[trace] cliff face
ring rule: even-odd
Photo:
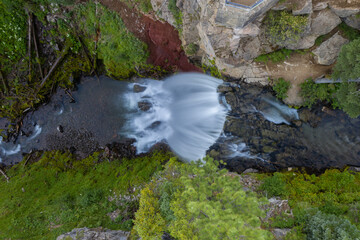
[[[293,50],[314,48],[315,40],[320,36],[331,33],[343,21],[351,27],[360,29],[360,19],[358,15],[360,11],[360,2],[356,0],[296,0],[288,0],[283,3],[277,3],[277,0],[266,0],[250,11],[226,5],[223,0],[177,0],[176,4],[182,13],[181,39],[185,50],[190,46],[197,50],[187,54],[192,57],[199,58],[204,62],[208,59],[215,59],[216,66],[231,77],[242,78],[247,82],[257,82],[267,84],[267,78],[271,76],[263,64],[255,63],[253,59],[260,55],[272,52],[281,48],[285,48]],[[264,21],[266,14],[270,9],[276,11],[286,10],[295,15],[307,16],[307,24],[305,30],[296,42],[288,42],[280,46],[271,42],[266,33],[266,25]],[[153,7],[159,18],[163,19],[175,26],[175,20],[168,7],[170,1],[158,0],[151,0]],[[346,41],[339,39],[335,45],[337,52]],[[333,60],[325,60],[318,63],[329,62],[333,63]]]

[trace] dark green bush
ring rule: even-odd
[[[260,189],[266,192],[266,194],[268,197],[279,196],[286,197],[288,193],[286,189],[286,182],[283,177],[282,174],[275,172],[272,176],[265,178],[261,186],[260,185]]]
[[[339,26],[339,28],[343,35],[351,41],[356,40],[354,39],[360,38],[360,30],[358,30],[354,28],[351,27],[344,22],[342,22]]]
[[[282,78],[278,78],[280,79],[276,80],[272,88],[276,93],[276,97],[282,100],[285,100],[283,99],[287,98],[287,93],[290,87],[291,83]]]
[[[331,103],[334,108],[340,107],[337,100],[335,96],[336,96],[336,92],[339,88],[339,84],[317,84],[310,78],[305,80],[305,82],[300,85],[301,87],[301,91],[300,93],[304,100],[304,104],[303,105],[310,108],[315,104],[321,101],[322,102],[326,102]]]
[[[288,58],[291,54],[294,51],[292,50],[291,50],[283,48],[284,49],[277,50],[277,51],[266,54],[261,55],[254,59],[258,62],[262,62],[266,63],[270,61],[274,63],[282,62]]]

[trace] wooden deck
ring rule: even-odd
[[[228,0],[228,2],[242,5],[251,7],[252,6],[257,2],[261,0]]]

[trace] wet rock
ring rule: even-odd
[[[324,42],[317,48],[313,51],[314,56],[315,54],[315,59],[318,64],[325,65],[330,65],[334,63],[335,63],[340,52],[342,46],[350,41],[344,38],[338,33],[337,33],[329,39]]]
[[[315,127],[318,125],[321,120],[320,116],[318,116],[313,112],[312,112],[308,109],[301,109],[299,112],[299,117],[301,121],[305,122],[310,124],[310,126]]]
[[[293,120],[292,123],[297,127],[301,127],[302,123],[302,121],[298,120]]]
[[[128,232],[123,231],[119,230],[112,230],[101,228],[94,228],[90,229],[85,227],[86,228],[78,228],[74,229],[70,232],[61,235],[57,237],[57,240],[110,240],[127,240],[129,237],[130,233]]]
[[[249,173],[256,173],[260,172],[256,169],[251,168],[247,169],[243,172],[244,174]]]
[[[57,131],[61,133],[65,132],[64,131],[63,126],[62,125],[58,125],[57,127]]]
[[[126,139],[121,142],[115,142],[111,144],[107,144],[106,146],[109,150],[110,159],[117,159],[128,158],[132,158],[136,156],[136,147],[132,145],[135,141],[135,139]]]
[[[146,90],[146,87],[136,84],[135,84],[133,88],[133,92],[137,93],[142,92]]]
[[[138,103],[138,108],[143,111],[148,111],[152,106],[152,104],[150,102],[146,101],[141,101],[139,102]]]
[[[229,92],[233,92],[233,90],[231,86],[221,85],[220,84],[217,90],[218,92],[222,93]]]

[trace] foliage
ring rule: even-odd
[[[69,153],[55,152],[45,152],[38,162],[25,166],[22,162],[9,169],[8,174],[11,178],[9,184],[1,178],[0,185],[1,192],[0,197],[0,239],[54,239],[59,235],[78,227],[101,227],[116,229],[130,230],[134,213],[139,206],[136,197],[140,192],[141,186],[149,181],[154,172],[162,169],[162,165],[172,156],[166,153],[155,153],[151,155],[134,159],[126,159],[110,161],[103,159],[98,152],[86,159],[78,160]],[[121,216],[114,223],[106,214],[117,209],[121,210]],[[109,202],[108,197],[116,198],[116,200]],[[134,200],[127,200],[126,196],[130,197]]]
[[[267,197],[280,196],[284,197],[288,195],[286,188],[286,183],[284,179],[282,174],[277,172],[271,177],[265,178],[261,186],[260,185],[260,189],[266,192]]]
[[[338,57],[336,65],[334,69],[333,76],[331,76],[335,79],[340,79],[344,81],[346,81],[350,79],[356,79],[360,78],[360,39],[357,39],[347,44],[342,47]]]
[[[315,104],[320,101],[331,103],[334,108],[340,107],[339,106],[339,104],[335,96],[340,84],[317,84],[310,78],[305,80],[305,82],[300,85],[301,87],[301,91],[300,93],[304,100],[304,104],[303,105],[310,108]]]
[[[312,240],[351,240],[360,239],[360,231],[346,219],[333,215],[325,214],[321,212],[317,212],[316,214],[310,217],[305,230],[307,233],[307,239]]]
[[[202,68],[204,72],[205,73],[209,74],[214,77],[221,79],[223,78],[223,77],[220,71],[216,66],[215,59],[209,59],[208,62],[209,60],[209,65],[204,64],[203,62],[202,67]]]
[[[339,26],[339,28],[342,34],[351,41],[355,40],[356,39],[360,38],[360,30],[358,30],[354,28],[351,27],[344,22],[342,22]]]
[[[126,78],[138,71],[135,68],[145,66],[148,55],[145,44],[143,43],[127,30],[122,20],[117,14],[98,4],[93,2],[88,2],[87,4],[81,5],[74,11],[80,27],[89,38],[86,42],[88,49],[95,49],[94,42],[99,37],[97,51],[99,58],[103,60],[107,73],[116,78]]]
[[[282,48],[284,49],[277,50],[277,51],[266,54],[261,55],[254,59],[256,60],[254,61],[267,63],[270,61],[274,63],[282,62],[288,58],[291,54],[293,51],[288,49]]]
[[[286,11],[269,11],[269,12],[265,20],[266,28],[266,34],[268,35],[269,39],[272,43],[280,46],[284,46],[289,43],[294,43],[300,38],[302,34],[305,30],[307,23],[307,16],[295,16],[290,13]]]
[[[347,83],[343,82],[340,86],[338,92],[337,90],[336,96],[340,106],[343,110],[345,112],[351,117],[353,118],[357,118],[360,114],[360,93],[359,89],[358,84],[353,82]]]
[[[168,231],[175,239],[235,239],[240,237],[252,239],[270,239],[270,235],[267,231],[260,229],[260,222],[259,217],[264,215],[259,206],[262,201],[258,199],[255,195],[244,191],[239,183],[238,177],[229,175],[225,169],[219,170],[217,162],[210,158],[205,158],[203,162],[180,164],[172,160],[166,165],[166,169],[152,181],[141,195],[140,206],[139,210],[136,214],[135,225],[134,227],[142,238],[147,239],[157,239],[163,234],[158,231]],[[144,229],[158,229],[155,231],[148,231],[143,235]],[[148,223],[153,221],[156,217],[157,222],[149,226]],[[157,201],[153,200],[155,195]]]
[[[27,35],[26,26],[26,22],[27,22],[25,10],[22,8],[14,8],[15,6],[3,3],[6,1],[0,1],[0,13],[1,11],[0,20],[0,63],[2,70],[4,64],[13,62],[17,61],[21,57],[25,56],[26,52],[26,33]]]
[[[186,46],[186,50],[185,51],[187,55],[195,55],[199,49],[199,46],[197,44],[191,43],[190,44]]]
[[[280,79],[276,80],[273,86],[273,90],[276,92],[276,97],[282,100],[285,100],[283,99],[287,98],[287,93],[290,87],[291,83],[282,78],[278,78]]]
[[[168,8],[169,10],[172,14],[175,20],[175,25],[179,32],[181,32],[182,20],[182,13],[179,8],[178,8],[176,4],[177,0],[169,0]]]

